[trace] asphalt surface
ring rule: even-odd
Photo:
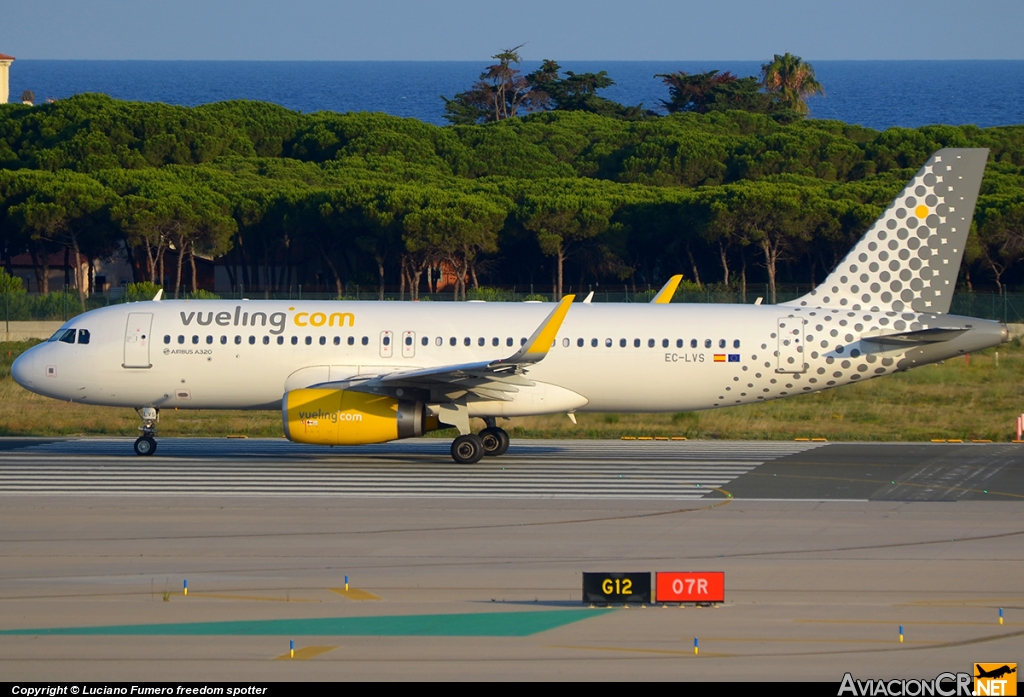
[[[156,457],[135,458],[129,440],[1,439],[0,444],[0,673],[5,680],[80,681],[539,679],[634,680],[840,680],[847,670],[856,678],[930,678],[944,671],[970,671],[974,662],[1019,661],[1024,643],[1024,499],[1021,446],[1006,444],[865,444],[521,441],[498,461],[460,468],[447,459],[447,443],[430,439],[349,450],[297,447],[284,441],[162,439]],[[604,610],[581,603],[582,571],[724,571],[727,601],[716,608],[650,605]],[[287,658],[289,640],[296,642],[296,659]]]

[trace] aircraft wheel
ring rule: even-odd
[[[508,450],[510,443],[510,437],[506,431],[497,427],[489,427],[479,433],[483,443],[484,451],[485,456],[498,456],[502,455]]]
[[[474,464],[478,462],[483,458],[485,450],[483,440],[478,436],[474,434],[458,436],[453,442],[451,448],[451,454],[454,461],[460,464]]]
[[[142,456],[150,456],[156,451],[157,445],[156,440],[149,436],[142,436],[137,439],[134,444],[134,449],[137,455]]]

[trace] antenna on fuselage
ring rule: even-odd
[[[161,301],[163,290],[164,289],[160,288],[155,295],[152,300],[152,301],[157,302]]]

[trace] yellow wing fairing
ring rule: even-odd
[[[672,276],[664,286],[659,291],[650,302],[652,304],[666,304],[670,303],[675,293],[683,278],[683,274],[678,274]]]
[[[530,363],[542,360],[553,345],[558,332],[576,295],[570,294],[565,296],[545,320],[529,338],[520,350],[510,357],[502,360],[494,361],[491,365]]]

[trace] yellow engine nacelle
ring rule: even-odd
[[[290,391],[283,397],[282,410],[284,431],[287,438],[296,442],[329,445],[350,445],[373,444],[423,435],[429,424],[423,403],[399,400],[391,397],[344,390],[316,388],[304,388]]]

